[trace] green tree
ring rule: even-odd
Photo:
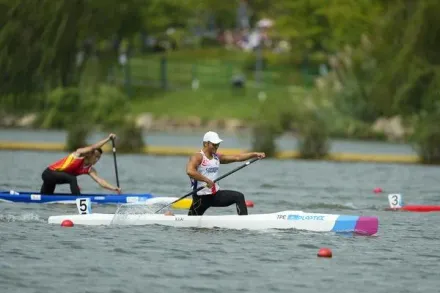
[[[7,77],[0,91],[5,93],[33,92],[59,86],[68,87],[78,82],[79,68],[75,66],[76,57],[84,39],[93,38],[97,44],[101,40],[109,39],[112,35],[129,36],[139,30],[141,17],[138,7],[142,2],[137,0],[128,0],[123,2],[112,0],[107,1],[101,0],[90,1],[80,0],[43,0],[39,1],[2,1],[4,21],[0,34],[0,66]]]

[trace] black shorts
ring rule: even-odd
[[[210,207],[226,207],[236,203],[237,215],[248,215],[248,213],[244,195],[240,192],[231,190],[219,190],[216,194],[212,195],[193,195],[193,201],[188,213],[189,216],[200,216],[204,214],[206,210]]]
[[[42,172],[42,177],[43,183],[40,190],[40,194],[50,195],[54,194],[55,189],[57,184],[69,184],[70,186],[71,193],[75,195],[81,195],[80,190],[78,185],[76,176],[62,171],[54,171],[48,168],[47,168]]]

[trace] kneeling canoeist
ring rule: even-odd
[[[231,190],[220,190],[219,185],[213,181],[218,177],[219,164],[227,164],[233,162],[239,162],[254,158],[264,158],[266,153],[260,152],[253,152],[234,155],[222,155],[217,153],[221,140],[216,132],[208,131],[203,138],[203,148],[197,153],[191,156],[186,167],[186,171],[191,180],[192,186],[194,190],[198,189],[201,185],[206,187],[193,194],[193,200],[188,215],[193,216],[203,215],[206,210],[210,207],[226,207],[236,203],[237,215],[247,215],[248,213],[244,195],[240,192]]]
[[[50,165],[43,171],[42,176],[43,183],[40,192],[42,194],[49,195],[53,195],[57,184],[69,184],[70,186],[71,193],[75,195],[81,195],[77,180],[77,176],[87,174],[102,187],[116,192],[121,194],[121,189],[108,183],[97,175],[97,171],[93,167],[101,157],[102,151],[101,147],[111,140],[116,138],[116,134],[110,134],[107,138],[87,147],[77,149],[76,151]]]

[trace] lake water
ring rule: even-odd
[[[40,293],[57,292],[69,293],[84,292],[260,292],[388,292],[437,292],[440,285],[439,274],[440,213],[410,213],[385,211],[388,193],[401,192],[406,203],[429,204],[440,204],[439,189],[440,167],[432,166],[364,163],[344,163],[316,161],[265,159],[249,166],[220,181],[220,187],[241,190],[255,205],[249,213],[262,213],[292,210],[341,214],[379,216],[379,234],[374,237],[346,236],[329,233],[315,233],[299,231],[270,231],[260,232],[206,229],[179,229],[159,226],[135,227],[80,227],[66,228],[47,224],[47,218],[52,215],[77,213],[76,206],[0,203],[0,292]],[[161,157],[141,155],[118,155],[119,174],[121,186],[125,192],[148,192],[163,196],[181,196],[189,191],[189,181],[185,173],[186,157]],[[41,172],[48,164],[64,155],[59,153],[17,151],[0,151],[0,190],[39,190],[41,183]],[[96,167],[101,176],[111,182],[115,182],[112,157],[105,154]],[[82,192],[103,192],[88,176],[81,176],[79,180]],[[333,250],[333,259],[319,258],[315,255],[322,246]],[[207,215],[235,213],[234,207],[208,209]],[[112,213],[117,208],[110,206],[94,206],[94,211]],[[220,168],[222,174],[238,166],[231,163]],[[385,190],[380,195],[372,192],[376,186]],[[68,187],[64,186],[56,191],[66,192]]]

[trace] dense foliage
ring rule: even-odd
[[[300,66],[305,66],[313,60],[325,64],[330,72],[317,79],[312,99],[309,94],[298,97],[292,94],[278,95],[283,101],[274,111],[297,107],[303,112],[311,105],[325,123],[316,124],[316,119],[302,120],[298,131],[309,132],[311,138],[336,133],[361,133],[366,137],[377,137],[370,127],[378,118],[398,116],[406,123],[418,122],[411,127],[418,132],[411,136],[421,156],[430,162],[440,160],[436,146],[437,129],[430,124],[438,120],[437,104],[440,99],[440,58],[438,52],[440,40],[437,36],[440,29],[440,2],[427,0],[377,0],[322,1],[318,0],[291,0],[277,1],[255,0],[247,1],[251,25],[266,17],[274,20],[275,24],[270,37],[276,42],[283,40],[290,44],[290,53],[280,55],[264,52],[263,70],[269,70],[275,66],[282,67],[285,77]],[[3,111],[46,111],[40,122],[45,127],[69,127],[74,118],[87,114],[83,119],[110,127],[121,124],[122,115],[127,113],[127,98],[120,91],[123,85],[115,83],[108,85],[109,73],[119,67],[118,58],[122,51],[130,55],[148,54],[143,36],[156,36],[161,51],[215,46],[217,40],[213,36],[193,33],[197,31],[220,32],[225,29],[234,29],[237,24],[237,7],[242,1],[233,2],[210,0],[154,0],[150,1],[134,0],[121,1],[111,0],[48,0],[34,1],[0,0],[0,104]],[[258,129],[266,133],[274,132],[255,144],[271,147],[273,140],[279,135],[285,114],[271,115],[269,120],[263,111],[258,118]],[[256,56],[251,52],[241,68],[252,72]],[[316,152],[325,153],[325,139],[317,138],[321,142]],[[302,82],[293,76],[287,82]],[[293,114],[291,124],[299,123]],[[318,144],[309,142],[303,144],[311,147]],[[291,103],[293,96],[301,102]],[[268,96],[273,97],[270,89],[266,89]],[[166,33],[171,27],[175,33]]]

